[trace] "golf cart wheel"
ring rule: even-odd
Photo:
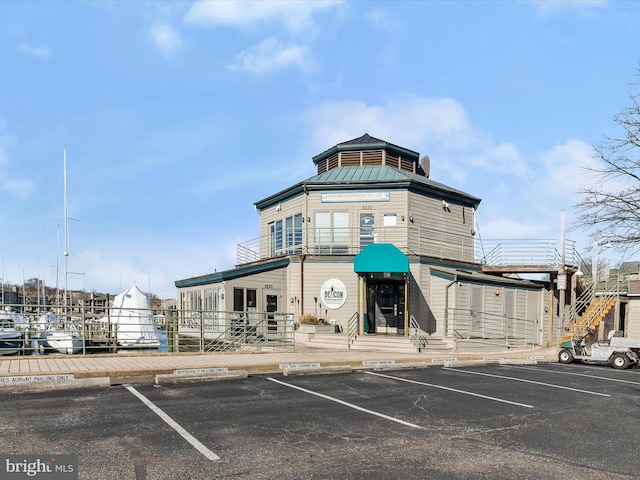
[[[559,353],[558,355],[558,359],[560,363],[565,364],[570,364],[574,362],[574,358],[572,352],[566,349],[562,349]]]
[[[612,364],[614,368],[619,369],[627,369],[630,365],[630,361],[629,359],[626,355],[622,354],[615,354],[612,358]]]

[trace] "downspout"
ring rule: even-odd
[[[445,317],[444,331],[443,333],[445,337],[446,335],[448,330],[449,316],[449,289],[450,287],[458,282],[458,277],[456,273],[453,280],[445,287]]]
[[[304,297],[305,299],[304,292],[304,261],[306,257],[304,254],[300,256],[301,265],[300,266],[300,288],[301,308],[300,313],[301,315],[305,313],[304,310]],[[298,320],[297,318],[296,321]]]
[[[304,292],[304,261],[306,257],[306,253],[308,250],[308,237],[307,206],[308,194],[306,182],[303,185],[303,190],[305,197],[305,203],[303,217],[303,223],[305,223],[304,243],[303,248],[303,254],[301,257],[301,308],[300,313],[303,314],[305,313],[304,306],[304,301],[305,297]]]

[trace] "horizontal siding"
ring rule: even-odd
[[[430,275],[430,289],[429,304],[436,323],[436,333],[442,335],[444,334],[444,324],[446,304],[446,286],[451,282],[447,280],[436,276]],[[449,301],[450,305],[455,304],[455,293],[449,293]]]
[[[358,311],[358,277],[354,272],[352,262],[337,263],[333,262],[325,262],[309,261],[304,264],[305,277],[304,290],[304,313],[315,315],[326,320],[335,319],[344,329],[349,318]],[[338,279],[345,285],[347,292],[347,298],[345,304],[337,309],[330,309],[321,304],[321,287],[329,279]]]
[[[409,215],[413,218],[413,226],[423,227],[426,232],[419,235],[412,232],[410,248],[415,251],[427,251],[430,256],[473,262],[474,256],[473,213],[471,208],[454,204],[448,200],[448,211],[443,206],[443,198],[433,198],[413,192],[409,192],[407,202]],[[425,240],[424,236],[433,237],[433,232],[442,232],[443,235],[439,235],[432,239],[437,247],[433,252],[429,253],[434,247],[431,243]]]
[[[625,332],[625,336],[632,338],[640,338],[640,301],[634,300],[629,302],[628,316],[626,319]]]

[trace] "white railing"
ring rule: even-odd
[[[551,239],[496,239],[482,240],[469,235],[462,235],[416,226],[373,227],[366,238],[360,236],[362,232],[360,228],[320,229],[312,228],[289,232],[285,230],[278,235],[268,235],[243,242],[237,245],[237,266],[258,261],[294,254],[333,255],[356,255],[370,243],[391,243],[406,254],[490,265],[502,265],[521,266],[534,265],[559,266],[562,261],[561,245],[559,241]],[[580,262],[574,241],[567,240],[565,246],[565,265],[579,266]]]
[[[482,312],[478,312],[467,309],[446,309],[447,322],[445,336],[468,340],[477,339],[495,342],[510,346],[515,345],[536,344],[536,338],[535,321]]]
[[[164,352],[198,351],[254,351],[266,348],[295,349],[295,334],[294,315],[282,312],[234,312],[178,309],[142,309],[130,308],[122,309],[110,308],[100,317],[91,313],[92,307],[75,306],[64,314],[65,306],[39,305],[0,305],[0,355],[29,355],[115,353],[124,350],[144,350]]]

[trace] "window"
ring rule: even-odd
[[[338,211],[328,212],[316,212],[315,217],[315,234],[316,252],[321,253],[348,253],[350,241],[349,213],[345,211]]]
[[[302,214],[300,213],[293,216],[287,217],[285,220],[285,245],[287,253],[302,253]]]
[[[282,220],[277,220],[269,225],[270,234],[271,256],[274,256],[282,254],[283,242],[283,224]]]

